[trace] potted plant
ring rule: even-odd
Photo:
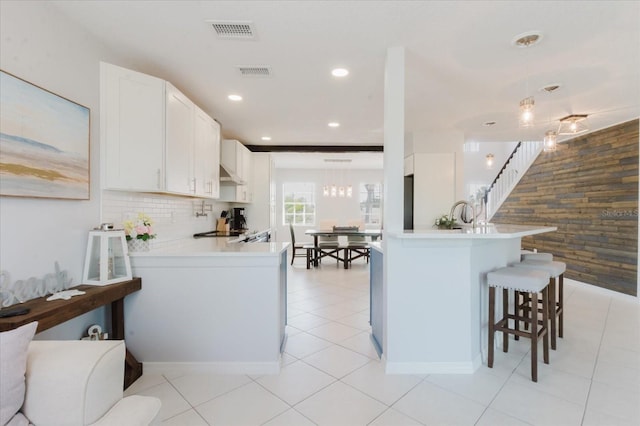
[[[139,213],[135,221],[128,220],[123,223],[127,242],[130,252],[143,251],[149,251],[149,240],[150,240],[156,237],[152,229],[153,222],[151,218],[143,213]]]
[[[453,228],[456,224],[456,220],[452,218],[451,220],[447,215],[442,215],[442,216],[436,219],[435,222],[435,227],[436,225],[438,229],[453,229]]]

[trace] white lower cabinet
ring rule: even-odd
[[[145,291],[125,298],[125,320],[128,336],[137,336],[126,344],[142,363],[158,363],[177,368],[198,368],[222,374],[278,374],[285,339],[287,282],[287,255],[288,243],[276,243],[224,244],[218,238],[193,240],[193,245],[186,245],[182,251],[165,252],[159,251],[131,256],[133,273],[142,280]]]

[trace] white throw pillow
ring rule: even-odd
[[[13,330],[0,333],[0,383],[0,425],[5,426],[9,423],[23,405],[25,394],[25,378],[28,347],[35,333],[38,322],[32,322]]]

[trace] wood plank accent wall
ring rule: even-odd
[[[558,145],[557,151],[549,153],[542,152],[494,216],[492,222],[501,223],[557,226],[559,231],[523,238],[523,248],[553,253],[554,259],[567,263],[565,277],[637,297],[638,206],[639,120],[629,122],[583,136]]]

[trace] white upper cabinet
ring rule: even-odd
[[[201,197],[214,198],[219,198],[220,193],[219,174],[220,150],[220,127],[218,123],[197,107],[196,106],[194,120],[195,142],[195,155],[194,159],[196,195]]]
[[[236,193],[236,201],[249,203],[253,201],[252,185],[253,175],[253,153],[248,149],[242,145],[241,155],[242,159],[241,164],[242,170],[241,177],[244,182],[244,185],[238,185]]]
[[[195,154],[194,135],[194,120],[195,106],[188,98],[167,81],[166,86],[166,176],[167,191],[180,194],[195,194],[194,158]]]
[[[221,154],[221,166],[228,176],[221,176],[221,180],[225,182],[231,182],[239,184],[245,184],[247,179],[250,175],[251,169],[251,151],[240,142],[236,140],[226,139],[222,141]]]
[[[237,140],[223,140],[221,151],[221,169],[225,174],[220,177],[221,182],[225,185],[225,201],[247,202],[251,202],[252,198],[251,186],[250,184],[252,177],[252,152]],[[235,188],[230,188],[230,186],[235,185]]]
[[[106,189],[112,189],[155,192],[164,190],[165,94],[165,82],[161,79],[101,62],[101,143],[103,163],[103,184]]]
[[[163,192],[207,198],[219,198],[220,126],[169,82],[150,76],[101,62],[101,132],[103,151],[104,188],[148,192]]]

